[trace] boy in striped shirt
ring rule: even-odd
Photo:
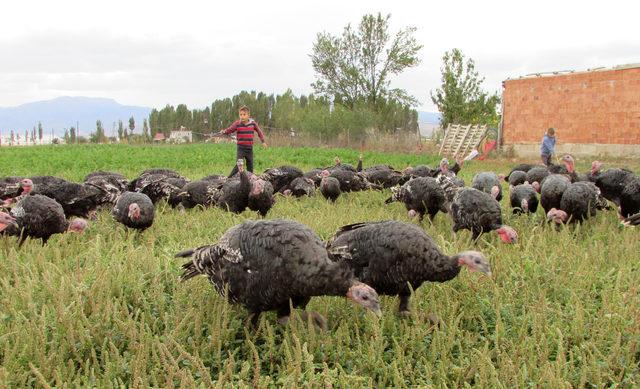
[[[264,135],[257,123],[249,117],[250,111],[248,107],[242,106],[239,110],[239,120],[236,121],[229,127],[220,131],[221,134],[229,135],[236,132],[237,154],[236,160],[243,159],[246,161],[246,167],[249,172],[253,172],[253,147],[254,131],[257,133],[262,143],[263,147],[267,148],[268,144],[265,142]],[[237,164],[230,173],[229,178],[238,172]]]

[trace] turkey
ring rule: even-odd
[[[11,210],[10,214],[3,213],[2,220],[5,220],[0,222],[0,231],[7,235],[16,236],[20,237],[20,247],[28,237],[36,239],[41,239],[43,244],[46,244],[51,235],[68,231],[75,232],[83,232],[87,225],[86,219],[75,219],[70,222],[66,219],[62,206],[54,200],[46,196],[36,194],[23,197]]]
[[[314,183],[315,187],[319,187],[322,179],[322,172],[326,169],[319,168],[315,168],[303,174],[303,177],[311,179]]]
[[[417,289],[425,282],[446,282],[456,277],[464,265],[472,271],[479,271],[491,277],[490,265],[481,253],[474,251],[467,251],[451,256],[443,254],[432,238],[420,228],[411,224],[395,221],[384,221],[380,222],[358,223],[341,227],[335,235],[329,239],[326,245],[330,258],[335,261],[348,264],[357,279],[373,287],[379,294],[400,296],[399,313],[408,314],[411,291]]]
[[[31,194],[34,186],[32,180],[27,178],[24,178],[16,183],[9,186],[5,187],[5,192],[8,196],[3,200],[2,207],[6,208],[10,208],[22,198]]]
[[[117,200],[112,212],[114,219],[127,227],[143,231],[150,227],[153,223],[155,214],[155,208],[153,203],[149,197],[143,193],[126,191]]]
[[[571,222],[575,223],[580,222],[596,215],[598,203],[598,190],[593,183],[587,182],[577,182],[569,185],[562,195],[559,209],[551,208],[547,213],[547,219],[553,221],[557,224]]]
[[[429,177],[419,177],[411,180],[400,187],[392,188],[393,196],[386,200],[385,205],[395,201],[403,202],[409,214],[407,215],[411,218],[418,216],[421,222],[425,214],[429,214],[429,219],[433,221],[438,211],[445,213],[449,212],[446,206],[447,202],[444,191],[435,178]]]
[[[330,260],[323,243],[317,235],[305,225],[290,220],[259,220],[245,222],[226,231],[216,244],[183,251],[175,255],[179,258],[192,258],[183,267],[182,281],[188,280],[198,275],[206,275],[218,293],[228,297],[230,303],[243,305],[250,313],[251,322],[256,325],[262,312],[276,310],[279,323],[286,324],[291,314],[291,307],[305,309],[312,296],[345,296],[360,305],[380,315],[378,296],[373,288],[354,279],[353,273],[346,263],[337,263]],[[325,323],[318,313],[311,313],[317,323]]]
[[[66,217],[77,216],[82,218],[95,217],[97,207],[102,204],[106,192],[102,189],[91,184],[81,184],[70,182],[60,178],[49,176],[30,177],[33,184],[32,194],[40,194],[49,197],[57,201],[63,208]]]
[[[371,189],[382,189],[381,185],[372,184],[365,178],[363,174],[344,169],[333,169],[331,172],[331,176],[337,179],[340,184],[340,188],[342,192],[350,192],[361,191]]]
[[[626,180],[626,184],[621,192],[619,197],[620,205],[620,212],[621,216],[626,218],[638,213],[640,213],[640,176],[634,176]]]
[[[532,185],[527,182],[523,184],[515,186],[510,186],[510,203],[514,214],[527,213],[535,213],[537,209],[539,201],[538,202],[537,192]]]
[[[182,192],[182,188],[190,181],[171,169],[149,169],[142,172],[140,176],[129,183],[129,190],[145,194],[149,197],[154,204],[163,199],[170,200],[170,206],[176,206],[179,202],[178,194]]]
[[[359,163],[359,169],[354,167],[351,165],[346,163],[342,163],[340,158],[337,156],[334,158],[335,166],[324,168],[329,171],[332,172],[335,170],[346,170],[355,173],[361,171],[362,167],[361,163],[362,163],[360,158]]]
[[[512,171],[509,176],[508,181],[510,186],[515,186],[520,185],[527,181],[527,173],[523,171],[515,170],[517,171]]]
[[[182,206],[186,209],[190,209],[199,205],[205,207],[215,205],[215,196],[217,192],[227,180],[227,176],[210,176],[199,180],[190,182],[185,185],[178,194]]]
[[[252,185],[248,175],[244,168],[244,160],[240,159],[237,162],[239,178],[232,178],[226,181],[214,196],[214,200],[218,207],[233,213],[241,213],[247,208]]]
[[[281,189],[281,193],[285,195],[293,195],[294,197],[313,196],[315,193],[315,189],[316,189],[314,181],[312,179],[304,177],[298,177],[293,180],[286,186]]]
[[[113,205],[118,197],[127,190],[129,182],[123,175],[114,172],[96,171],[86,176],[84,180],[84,184],[92,185],[99,188],[103,195],[98,200],[99,205]]]
[[[532,164],[520,164],[511,169],[511,170],[508,175],[505,176],[505,181],[510,182],[511,175],[515,172],[517,171],[521,171],[525,173],[526,173],[531,169],[535,167],[543,167],[542,165]]]
[[[541,166],[537,166],[532,168],[527,172],[526,181],[530,183],[535,187],[541,186],[543,181],[550,173],[547,167]]]
[[[606,199],[611,201],[620,206],[620,196],[626,184],[630,181],[634,179],[635,175],[633,172],[625,169],[611,168],[597,174],[595,178],[595,183],[598,188],[600,188],[602,194]]]
[[[9,199],[14,198],[21,194],[22,188],[20,182],[25,178],[21,177],[5,177],[0,180],[0,200],[5,200]]]
[[[436,177],[436,180],[440,186],[444,191],[446,200],[449,203],[453,201],[453,199],[459,190],[465,186],[465,182],[460,178],[454,175],[449,175],[441,174]]]
[[[435,177],[437,174],[437,170],[431,168],[425,165],[418,165],[414,167],[408,167],[403,170],[402,173],[403,176],[400,184],[406,183],[409,179],[419,177]]]
[[[561,199],[564,192],[569,186],[571,183],[569,178],[564,175],[556,174],[551,174],[545,179],[541,187],[540,194],[541,192],[540,203],[546,214],[553,208],[560,208]]]
[[[480,172],[475,175],[472,182],[471,187],[492,195],[498,202],[502,200],[502,190],[501,181],[499,177],[495,173],[491,172]]]
[[[371,167],[367,168],[362,171],[362,175],[370,182],[381,186],[384,188],[391,188],[396,186],[403,182],[403,175],[401,172],[394,170],[391,166],[387,165],[376,165]]]
[[[252,187],[248,199],[248,208],[259,213],[262,217],[266,216],[268,212],[273,206],[275,202],[273,187],[270,182],[260,179],[256,179],[251,182]]]
[[[454,176],[458,174],[461,169],[464,162],[461,160],[457,159],[453,167],[449,168],[449,161],[447,158],[443,158],[440,162],[438,168],[432,172],[432,177],[436,177],[439,175],[443,175]]]
[[[334,203],[341,193],[340,182],[335,177],[331,177],[328,170],[324,170],[321,175],[322,177],[320,185],[320,191],[323,196]]]
[[[472,231],[472,240],[477,240],[482,233],[489,232],[495,229],[504,243],[515,243],[517,240],[517,233],[513,228],[502,224],[502,219],[500,205],[492,196],[488,194],[473,188],[461,188],[455,196],[451,205],[451,216],[454,223],[452,231],[456,232],[462,229],[466,229]]]
[[[259,177],[271,183],[275,192],[280,192],[282,188],[286,186],[297,177],[303,177],[303,172],[299,168],[292,166],[280,166],[282,167],[268,169]]]

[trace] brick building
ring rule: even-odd
[[[606,154],[614,156],[640,156],[640,64],[635,64],[606,69],[545,75],[533,75],[516,79],[510,79],[503,82],[503,121],[501,131],[501,141],[503,146],[512,147],[518,156],[538,156],[540,143],[544,132],[549,126],[557,129],[557,153],[571,153],[577,155],[591,155]]]

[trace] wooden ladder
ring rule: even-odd
[[[477,147],[484,137],[487,130],[485,125],[466,125],[450,124],[447,129],[440,149],[439,154],[444,156],[451,157],[463,156],[472,151],[472,149]]]

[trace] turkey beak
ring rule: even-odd
[[[373,308],[371,308],[371,311],[379,318],[383,317],[382,316],[382,312],[378,304]]]

